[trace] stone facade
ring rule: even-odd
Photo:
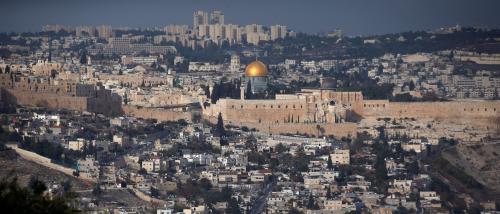
[[[474,100],[464,101],[434,102],[390,102],[387,100],[366,100],[363,104],[363,117],[377,117],[381,118],[385,117],[394,118],[402,118],[406,117],[411,118],[438,118],[442,119],[453,118],[459,119],[482,118],[491,118],[500,117],[500,101],[478,101]]]
[[[220,113],[226,125],[254,128],[260,131],[278,134],[305,134],[317,136],[319,135],[354,136],[356,132],[356,124],[354,123],[359,117],[362,107],[363,95],[359,92],[337,92],[332,90],[318,89],[308,89],[295,94],[285,95],[276,95],[276,99],[249,100],[237,99],[219,99],[216,104],[209,104],[205,102],[202,107],[204,116],[208,118],[217,118]]]
[[[177,121],[182,119],[188,121],[192,120],[191,119],[191,114],[190,112],[178,111],[170,109],[156,108],[150,108],[131,106],[123,106],[123,110],[126,115],[129,115],[135,117],[146,119],[155,119],[159,121],[159,122],[164,121]]]
[[[202,107],[204,116],[208,118],[217,118],[219,112],[226,124],[240,127],[245,126],[249,128],[254,128],[260,131],[277,134],[305,134],[317,136],[334,135],[339,137],[356,135],[356,123],[363,119],[394,118],[433,119],[449,124],[462,124],[467,123],[479,130],[484,130],[491,134],[500,133],[500,101],[469,100],[465,101],[431,102],[390,102],[386,100],[363,100],[362,92],[338,92],[334,90],[322,89],[305,89],[298,93],[286,95],[277,95],[276,99],[262,100],[219,99],[215,105],[205,102]]]
[[[11,107],[18,105],[36,107],[45,107],[55,109],[63,109],[79,111],[86,111],[108,115],[119,115],[123,113],[121,109],[121,97],[104,88],[102,85],[85,84],[74,81],[55,79],[48,77],[44,77],[24,76],[10,73],[12,74],[0,74],[0,87],[2,90],[2,98]]]

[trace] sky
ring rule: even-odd
[[[298,32],[314,33],[327,32],[337,28],[342,29],[346,35],[370,35],[399,32],[413,30],[430,30],[459,24],[463,26],[494,27],[500,27],[500,0],[245,0],[92,0],[0,0],[0,32],[15,32],[40,31],[42,26],[46,24],[83,25],[111,25],[115,27],[145,27],[164,26],[170,24],[185,24],[192,25],[192,15],[195,10],[221,10],[225,15],[225,22],[242,25],[255,23],[266,25],[283,24]]]

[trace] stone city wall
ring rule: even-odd
[[[32,107],[45,107],[53,109],[63,109],[79,111],[87,111],[87,97],[79,97],[63,96],[50,93],[35,93],[28,91],[22,91],[9,89],[5,89],[4,94],[7,101],[8,102],[18,105]]]
[[[269,123],[247,122],[234,123],[234,122],[225,120],[223,124],[239,127],[246,127],[250,129],[255,129],[260,132],[274,134],[296,134],[314,136],[328,136],[332,135],[338,138],[352,136],[356,136],[357,130],[357,124],[349,122],[345,123],[277,123]],[[208,120],[214,124],[217,122],[217,117],[209,117]]]
[[[159,121],[177,121],[183,119],[187,121],[191,121],[191,112],[178,111],[170,109],[156,108],[141,107],[133,106],[122,106],[122,107],[124,114],[135,117],[139,118],[148,119],[155,119]]]
[[[51,159],[45,157],[33,152],[19,148],[17,145],[13,144],[7,144],[7,148],[8,147],[15,150],[22,158],[33,162],[49,168],[63,173],[69,176],[73,176],[74,169],[66,167],[54,163],[53,164]],[[86,179],[82,177],[75,177],[78,179],[90,182],[95,182],[94,180],[90,179]]]
[[[447,119],[462,118],[466,119],[475,118],[485,118],[500,117],[500,101],[459,101],[437,102],[389,102],[386,100],[365,100],[364,102],[363,117],[374,117],[381,118],[385,117],[394,118],[402,118],[406,117],[411,118],[426,118]]]
[[[364,107],[363,117],[375,119],[378,118],[404,118],[425,119],[432,119],[437,121],[441,124],[446,124],[446,127],[454,129],[450,127],[467,127],[468,131],[462,130],[455,130],[458,138],[471,137],[463,132],[474,133],[478,133],[477,136],[485,136],[500,137],[500,101],[475,101],[471,100],[465,101],[433,102],[389,102],[386,100],[365,100]]]
[[[267,128],[270,128],[268,132],[272,134],[286,134],[284,133],[293,134],[307,134],[311,136],[317,136],[315,137],[322,136],[329,136],[331,135],[339,138],[351,136],[356,136],[357,128],[357,123],[327,123],[329,124],[286,124],[272,125]],[[266,132],[265,129],[261,131]],[[320,126],[318,130],[318,125]]]
[[[29,107],[43,107],[53,109],[64,109],[74,111],[79,111],[81,112],[86,111],[112,116],[120,115],[123,113],[120,107],[121,101],[108,96],[88,97],[76,97],[51,93],[39,93],[28,91],[9,89],[5,89],[2,91],[5,102],[14,105],[19,105]]]
[[[308,114],[310,108],[307,103],[302,100],[242,100],[224,99],[218,101],[221,103],[212,106],[216,107],[210,112],[210,116],[218,116],[218,113],[221,112],[223,119],[228,120],[236,124],[243,122],[256,123],[294,123],[308,121],[314,121],[314,116]]]

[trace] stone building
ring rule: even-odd
[[[265,93],[267,89],[268,79],[268,70],[265,64],[260,61],[256,60],[248,65],[246,68],[245,72],[245,76],[243,79],[242,83],[242,87],[247,88],[245,87],[250,87],[251,92],[254,94],[261,94]],[[246,90],[242,90],[243,93]]]
[[[104,88],[101,83],[93,84],[83,83],[78,80],[66,79],[61,79],[56,76],[34,76],[21,73],[5,73],[0,75],[0,87],[2,91],[2,99],[12,107],[17,105],[41,107],[82,111],[86,111],[108,115],[118,115],[123,113],[121,109],[121,97]]]
[[[433,119],[449,124],[460,124],[467,123],[475,129],[487,131],[488,136],[500,136],[500,101],[468,100],[441,102],[389,102],[389,100],[364,100],[361,92],[342,92],[336,91],[336,80],[327,78],[323,78],[319,89],[303,89],[299,92],[292,94],[279,94],[273,99],[246,99],[243,93],[247,90],[242,86],[240,99],[223,98],[218,100],[214,105],[207,102],[208,98],[202,100],[202,108],[204,116],[214,121],[220,113],[226,125],[253,128],[264,132],[280,134],[304,134],[317,136],[334,135],[338,137],[356,135],[359,120],[367,119],[394,118]],[[255,61],[247,66],[244,80],[249,81],[253,92],[263,92],[267,83],[267,69],[261,61]]]

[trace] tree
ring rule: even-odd
[[[415,88],[415,83],[412,81],[411,80],[409,84],[409,88],[412,92]]]
[[[378,193],[386,193],[388,184],[387,185],[388,174],[387,169],[385,163],[385,158],[389,155],[390,151],[389,147],[387,143],[388,142],[379,142],[375,144],[374,145],[374,151],[377,157],[376,159],[374,169],[375,167],[375,180],[374,184],[378,191]]]
[[[328,159],[327,165],[328,169],[333,169],[333,165],[332,160],[330,155],[329,154]]]
[[[408,165],[408,167],[407,168],[409,173],[414,174],[412,175],[417,175],[419,172],[419,165],[417,160],[416,160],[412,162]]]
[[[252,99],[253,94],[252,91],[252,87],[250,79],[247,83],[245,94],[246,95],[244,95],[246,99]]]
[[[86,51],[83,51],[81,56],[80,57],[80,64],[87,64],[87,55]]]
[[[92,193],[93,195],[98,197],[101,196],[102,192],[102,190],[99,184],[96,184],[92,191]]]
[[[215,84],[212,89],[212,92],[210,93],[211,103],[214,104],[215,104],[220,97],[220,88],[219,84]]]
[[[144,168],[142,168],[138,170],[138,174],[145,175],[147,175],[147,170]]]
[[[64,213],[74,213],[71,208],[67,206],[68,198],[61,196],[51,198],[43,194],[42,187],[46,188],[44,183],[38,180],[33,179],[31,186],[27,188],[19,186],[17,182],[17,178],[10,179],[4,178],[0,183],[0,205],[3,213],[57,213],[55,214]]]
[[[326,195],[327,199],[331,199],[333,196],[332,195],[331,188],[329,187],[327,187],[327,191]]]
[[[240,208],[236,199],[231,197],[228,202],[227,208],[226,209],[226,213],[231,214],[240,214],[242,213]]]
[[[28,185],[31,190],[32,190],[35,195],[39,195],[43,194],[43,192],[47,190],[47,188],[45,184],[41,181],[39,180],[35,177],[31,177],[31,178]]]
[[[159,190],[151,186],[150,188],[150,192],[152,197],[157,198],[161,195],[160,194]]]
[[[287,148],[284,144],[280,143],[275,147],[276,152],[280,154],[281,153],[283,153],[287,151]]]
[[[70,180],[65,180],[67,181],[62,182],[61,187],[62,185],[63,191],[66,194],[70,192],[71,192],[72,188],[72,184]]]
[[[225,130],[224,125],[223,119],[221,113],[220,114],[219,112],[216,126],[216,130],[215,130],[217,135],[221,137],[225,136],[226,134]]]
[[[203,189],[207,191],[211,189],[212,188],[212,184],[211,183],[208,179],[204,178],[202,178],[201,180],[200,178],[199,184]]]
[[[311,193],[308,200],[307,208],[311,210],[318,210],[319,208],[318,204],[315,201]]]

